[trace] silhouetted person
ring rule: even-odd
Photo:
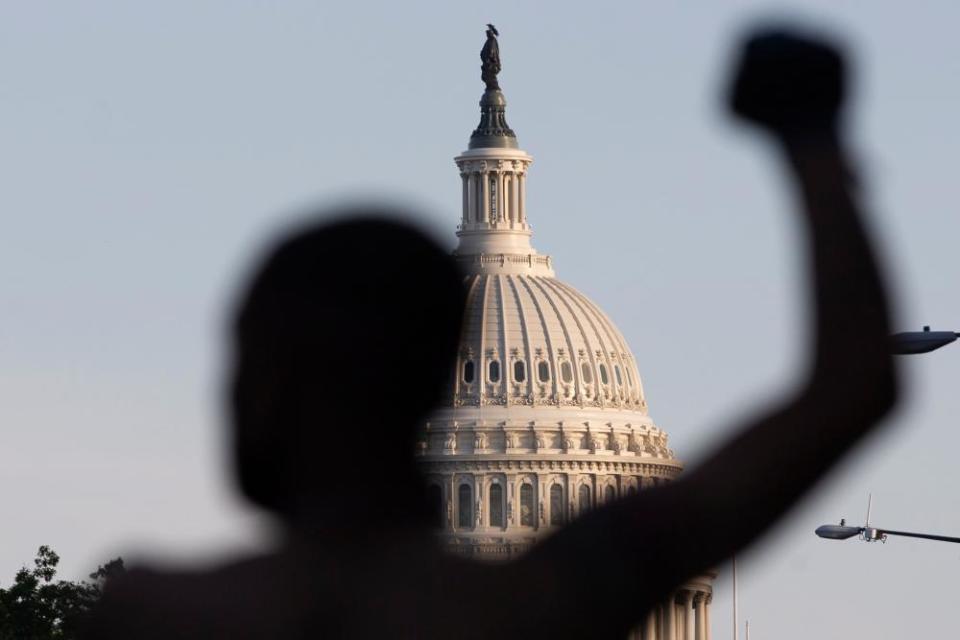
[[[814,305],[809,365],[795,391],[746,426],[706,462],[671,485],[627,497],[584,515],[513,563],[488,566],[446,555],[428,529],[422,489],[411,456],[414,430],[427,415],[451,369],[464,300],[455,264],[434,244],[406,226],[377,219],[349,220],[304,231],[281,244],[255,277],[239,313],[235,329],[236,362],[232,401],[236,463],[243,493],[284,521],[290,536],[280,551],[198,574],[133,571],[110,586],[91,629],[90,638],[470,638],[555,637],[621,638],[683,581],[717,565],[764,532],[893,407],[897,392],[896,376],[887,348],[887,303],[877,266],[851,193],[850,166],[839,135],[839,114],[845,88],[842,59],[831,47],[784,34],[766,34],[748,41],[733,85],[732,112],[771,134],[799,193]]]

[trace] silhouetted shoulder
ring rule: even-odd
[[[282,638],[465,638],[512,637],[512,590],[500,568],[445,555],[428,539],[383,530],[378,536],[350,542],[342,541],[293,545],[276,554],[239,562],[208,572],[162,573],[146,569],[134,570],[110,584],[84,638],[100,640],[127,639],[199,639],[262,640]],[[477,602],[486,602],[486,614],[476,617]]]
[[[136,569],[109,584],[92,620],[87,637],[101,639],[139,639],[250,638],[295,637],[295,630],[303,625],[303,602],[298,602],[290,596],[303,590],[293,587],[303,580],[282,556],[267,556],[241,562],[205,573],[193,572],[163,573],[147,569]],[[321,594],[311,594],[311,601]]]

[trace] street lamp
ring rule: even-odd
[[[847,525],[843,518],[838,525],[822,525],[815,530],[816,535],[822,538],[836,540],[845,540],[859,535],[861,539],[867,542],[885,542],[890,535],[956,543],[960,543],[960,537],[954,537],[892,530],[879,528],[870,526],[869,521],[872,504],[872,494],[868,500],[868,506],[865,524],[860,527]]]
[[[824,539],[845,540],[858,536],[866,542],[885,541],[890,535],[956,543],[960,543],[960,537],[956,537],[901,531],[871,527],[869,523],[872,495],[868,502],[866,521],[863,526],[849,526],[843,518],[838,525],[822,525],[815,530],[816,535]],[[901,332],[890,336],[890,352],[897,355],[909,355],[926,353],[940,348],[957,340],[960,334],[952,331],[931,331],[929,326],[924,326],[922,331]]]
[[[931,331],[929,326],[924,326],[922,331],[915,331],[901,332],[890,336],[890,349],[893,354],[906,355],[926,353],[937,349],[955,341],[960,334],[952,331]]]
[[[846,526],[842,519],[840,525],[823,525],[814,530],[819,537],[827,539],[844,540],[859,535],[865,541],[871,542],[878,541],[885,542],[886,538],[891,535],[918,538],[937,541],[960,543],[960,537],[953,537],[921,533],[898,531],[867,526],[861,527]]]

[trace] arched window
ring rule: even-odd
[[[591,501],[591,491],[589,486],[585,484],[580,486],[578,495],[579,501],[579,513],[584,514],[588,512],[592,506]]]
[[[464,363],[463,368],[463,379],[465,383],[473,383],[475,378],[475,366],[473,361],[469,360]]]
[[[615,488],[611,485],[607,485],[605,489],[604,500],[605,503],[613,502],[616,498],[616,492]]]
[[[524,382],[526,375],[525,368],[525,364],[522,360],[518,360],[514,362],[513,369],[513,377],[516,382]]]
[[[561,376],[564,383],[571,383],[573,378],[572,368],[569,362],[565,361],[561,363]]]
[[[582,362],[581,367],[582,374],[583,380],[586,384],[592,384],[593,380],[592,375],[592,370],[590,366],[587,362]]]
[[[498,360],[493,360],[489,362],[488,371],[488,377],[489,381],[495,383],[500,381],[500,364]]]
[[[520,522],[521,526],[534,526],[535,513],[534,494],[534,490],[532,484],[524,483],[520,489]]]
[[[442,488],[438,485],[434,484],[429,486],[428,491],[428,497],[432,521],[432,525],[436,528],[443,528],[444,524],[444,513],[442,495]]]
[[[615,365],[614,369],[615,373],[615,376],[617,383],[618,386],[623,386],[623,385],[620,366],[619,365]]]
[[[550,377],[550,369],[549,364],[545,361],[540,361],[537,366],[538,375],[540,382],[545,382],[549,381]]]
[[[550,489],[550,525],[562,525],[565,521],[565,506],[563,496],[563,491],[562,486],[558,484],[553,484]]]
[[[472,496],[472,489],[469,484],[463,483],[458,487],[458,516],[457,527],[465,529],[474,527],[474,508]]]
[[[603,384],[608,384],[609,380],[607,370],[605,364],[601,363],[599,365],[600,379]]]
[[[632,496],[636,495],[636,489],[635,487],[631,485],[627,490],[627,494],[628,496]]]

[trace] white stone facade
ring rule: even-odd
[[[443,404],[423,428],[418,443],[418,458],[427,479],[440,533],[453,552],[489,561],[514,557],[580,514],[622,496],[670,482],[682,472],[682,464],[668,447],[667,436],[649,417],[640,375],[633,355],[615,324],[581,292],[555,278],[552,259],[533,250],[525,202],[527,170],[533,159],[518,148],[472,148],[456,158],[463,183],[462,218],[457,231],[460,241],[454,255],[466,272],[467,304],[458,355]],[[705,640],[710,637],[709,612],[713,575],[686,583],[667,603],[653,611],[631,637],[640,640]]]

